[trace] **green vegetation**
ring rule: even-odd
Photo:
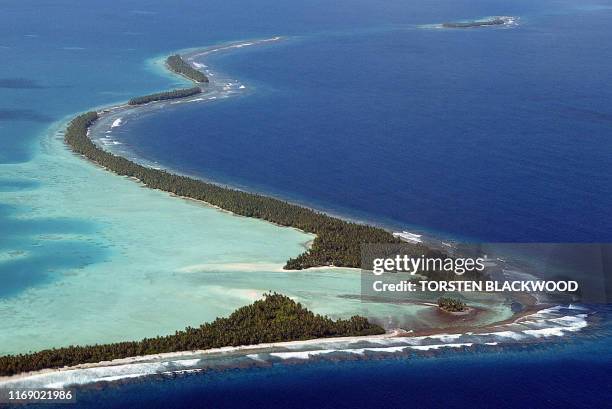
[[[238,309],[227,318],[218,318],[211,323],[206,323],[197,328],[189,327],[172,335],[144,339],[140,341],[87,346],[71,346],[63,348],[43,350],[39,352],[0,357],[0,376],[7,376],[30,371],[98,362],[136,356],[172,352],[286,341],[345,336],[362,336],[385,333],[381,327],[369,323],[366,318],[355,316],[347,320],[334,321],[327,317],[313,313],[284,295],[274,293],[265,295],[263,299]]]
[[[201,72],[193,68],[191,65],[184,61],[180,55],[176,54],[171,56],[166,59],[166,63],[169,68],[174,72],[183,75],[192,80],[198,83],[208,83],[209,81],[207,76]]]
[[[165,191],[180,196],[200,200],[242,216],[258,218],[283,226],[293,227],[316,235],[310,249],[295,258],[288,260],[284,268],[296,270],[319,266],[362,267],[362,261],[366,261],[363,267],[371,266],[371,255],[365,245],[370,244],[392,244],[398,248],[388,247],[382,251],[396,250],[400,254],[412,257],[444,258],[443,254],[424,245],[401,242],[386,230],[376,227],[345,221],[307,208],[269,197],[232,189],[184,176],[173,174],[163,170],[148,168],[106,151],[94,144],[87,135],[88,128],[99,118],[97,112],[89,112],[79,116],[70,123],[65,135],[65,140],[73,150],[104,167],[120,175],[136,178],[148,187]],[[173,55],[166,60],[170,69],[183,74],[197,82],[203,79],[197,75],[204,75],[187,64],[179,55]],[[130,104],[137,104],[159,99],[163,96],[178,98],[183,97],[179,93],[201,91],[199,87],[189,89],[172,91],[131,99]],[[435,280],[458,279],[453,272],[437,271],[429,271],[424,274],[430,279]],[[465,274],[464,278],[468,278],[471,274]],[[364,250],[362,259],[362,245]]]
[[[467,310],[467,306],[465,303],[458,299],[447,297],[442,297],[438,299],[438,307],[443,310],[449,312],[463,312]]]
[[[70,122],[65,135],[66,142],[76,152],[120,175],[136,178],[148,187],[165,191],[181,196],[203,201],[242,216],[258,218],[284,226],[290,226],[316,235],[311,248],[304,253],[286,262],[285,269],[301,269],[318,266],[339,266],[359,268],[361,263],[360,245],[364,243],[396,243],[400,242],[388,232],[380,228],[349,222],[306,208],[273,198],[223,187],[191,178],[170,173],[163,170],[148,168],[106,151],[96,146],[87,135],[88,128],[98,119],[97,112],[89,112],[81,115]],[[428,254],[429,249],[422,245],[406,244],[414,255]]]
[[[202,93],[201,87],[191,87],[193,88],[178,89],[170,91],[162,92],[139,97],[132,98],[128,102],[129,105],[139,105],[149,103],[149,102],[166,100],[182,98],[191,96],[196,95]]]

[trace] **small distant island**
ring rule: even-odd
[[[138,341],[82,346],[74,346],[50,349],[32,353],[4,356],[0,357],[0,376],[9,376],[38,370],[57,368],[138,356],[174,352],[210,349],[231,346],[253,345],[263,343],[282,342],[334,337],[379,335],[385,333],[383,328],[369,322],[366,318],[359,316],[334,321],[326,316],[315,314],[286,296],[276,293],[268,293],[260,300],[238,309],[226,318],[218,318],[212,322],[203,324],[197,328],[188,327],[171,335],[145,339]]]
[[[469,312],[469,308],[464,302],[460,300],[455,298],[446,297],[442,297],[438,299],[438,307],[443,311],[451,313],[465,313]]]
[[[209,83],[209,78],[205,74],[198,70],[192,67],[189,63],[185,62],[181,56],[177,54],[169,56],[166,60],[166,66],[172,71],[176,73],[184,76],[193,81],[197,83]]]
[[[489,26],[494,26],[507,25],[513,23],[516,19],[512,17],[494,17],[489,19],[468,21],[460,22],[447,22],[442,24],[442,28],[473,28]]]

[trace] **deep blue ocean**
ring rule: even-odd
[[[465,239],[494,242],[605,242],[612,239],[612,219],[608,218],[612,202],[612,111],[608,108],[612,97],[612,48],[605,39],[611,34],[612,11],[585,12],[551,9],[552,3],[539,10],[511,10],[522,19],[517,27],[510,29],[448,30],[414,28],[415,17],[402,25],[319,33],[288,39],[276,45],[255,47],[208,58],[209,66],[245,83],[253,91],[242,98],[176,107],[126,124],[119,139],[131,146],[137,155],[165,166],[224,183],[279,196],[361,220]],[[486,12],[473,5],[462,12],[477,18]],[[449,17],[444,14],[418,22],[435,23]],[[504,6],[495,13],[511,13]]]
[[[35,159],[41,134],[54,122],[72,114],[174,86],[173,79],[154,75],[144,61],[180,49],[246,39],[286,36],[285,42],[210,58],[211,67],[245,82],[251,93],[224,101],[181,106],[124,126],[125,142],[141,156],[171,168],[231,185],[264,192],[362,220],[452,237],[491,241],[557,241],[604,242],[612,240],[612,86],[612,0],[569,1],[493,0],[354,1],[181,1],[139,0],[94,2],[2,0],[0,10],[0,163],[24,163]],[[458,352],[430,358],[314,363],[228,371],[173,378],[157,378],[82,390],[77,407],[336,408],[387,407],[512,408],[521,407],[609,408],[612,388],[609,312],[602,310],[602,322],[589,333],[565,338],[561,342],[491,353]],[[28,209],[3,204],[0,195],[0,250],[27,243],[37,234],[96,231],[87,221],[64,218],[21,222]],[[101,257],[89,244],[73,242],[66,248],[40,247],[29,261],[0,266],[0,273],[75,266],[75,260]],[[421,25],[496,15],[519,16],[520,24],[512,29],[440,30],[417,28]],[[33,181],[9,180],[0,175],[0,191],[37,188]]]

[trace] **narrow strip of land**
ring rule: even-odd
[[[183,98],[188,97],[202,93],[202,89],[199,87],[193,87],[191,88],[179,89],[142,96],[133,98],[128,101],[128,105],[140,105],[152,102],[162,101],[166,100]]]
[[[258,218],[283,226],[292,227],[316,235],[311,247],[304,253],[286,262],[284,269],[304,269],[312,267],[329,266],[360,268],[361,263],[361,245],[368,243],[399,243],[400,241],[389,232],[381,228],[347,221],[304,207],[263,195],[236,190],[184,176],[174,174],[164,170],[149,168],[107,151],[97,146],[88,136],[88,130],[99,117],[99,112],[88,112],[77,117],[70,122],[65,135],[65,140],[73,151],[117,174],[137,179],[148,187],[165,191],[179,196],[202,201],[242,216]],[[197,84],[201,77],[186,69],[187,63],[177,54],[166,59],[166,66],[175,73],[191,78]],[[178,92],[171,92],[133,98],[134,104],[158,101],[161,94],[166,99],[179,99],[187,97]],[[439,254],[422,244],[414,244],[406,243],[407,252],[415,256]]]
[[[369,323],[367,319],[359,316],[354,316],[347,320],[339,319],[335,321],[327,317],[313,313],[286,296],[274,293],[265,295],[263,299],[238,309],[226,318],[217,318],[214,322],[202,324],[199,328],[188,327],[171,335],[145,339],[138,341],[82,346],[73,346],[45,350],[33,353],[4,356],[0,357],[0,376],[7,376],[50,368],[58,368],[145,355],[256,344],[334,337],[377,335],[386,333],[382,327]]]

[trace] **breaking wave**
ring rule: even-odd
[[[112,382],[154,375],[165,376],[216,369],[239,368],[275,364],[284,362],[293,363],[324,359],[363,359],[392,356],[426,356],[444,351],[495,348],[526,343],[537,343],[578,332],[587,327],[592,311],[582,306],[570,305],[551,307],[521,318],[514,322],[498,326],[487,332],[472,332],[416,336],[394,335],[312,340],[261,345],[257,346],[220,348],[215,350],[187,352],[130,358],[122,360],[67,370],[51,370],[24,376],[0,380],[0,386],[56,388],[104,382]]]

